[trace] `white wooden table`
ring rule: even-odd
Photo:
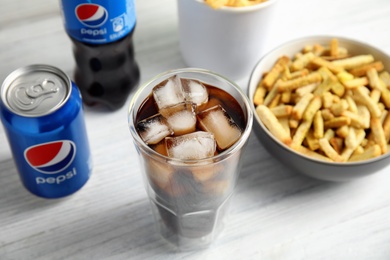
[[[319,181],[305,177],[283,166],[269,155],[252,133],[244,158],[243,167],[233,200],[227,226],[215,244],[206,250],[195,252],[175,252],[163,242],[154,230],[152,215],[142,181],[138,160],[127,125],[127,105],[120,110],[112,112],[86,108],[86,121],[94,162],[94,170],[90,180],[78,193],[64,199],[54,200],[40,199],[30,194],[23,188],[16,171],[3,128],[0,126],[0,259],[252,259],[390,259],[390,167],[377,174],[354,182],[338,184]],[[270,25],[272,32],[267,41],[267,51],[284,42],[302,36],[321,34],[329,34],[343,36],[365,41],[390,54],[390,0],[323,1],[303,0],[279,0],[275,22]],[[16,68],[35,63],[42,63],[57,66],[69,74],[73,75],[74,61],[71,51],[71,43],[64,31],[58,1],[36,0],[32,1],[12,0],[0,0],[0,81]],[[142,82],[163,71],[174,68],[185,67],[179,51],[176,0],[137,0],[137,27],[134,35],[136,58],[140,66]],[[247,79],[237,82],[246,90]]]

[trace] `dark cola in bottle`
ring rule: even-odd
[[[125,103],[130,92],[139,83],[139,69],[134,57],[134,51],[132,38],[136,23],[134,0],[97,0],[93,1],[79,0],[61,0],[64,20],[64,24],[66,31],[73,43],[73,52],[76,64],[74,79],[82,94],[83,100],[86,105],[102,104],[113,110],[121,108]]]

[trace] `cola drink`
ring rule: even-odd
[[[85,104],[91,106],[97,104],[101,104],[112,110],[120,109],[126,101],[132,89],[138,85],[140,75],[139,68],[134,56],[133,35],[136,23],[134,1],[132,0],[125,0],[115,1],[115,5],[106,0],[98,0],[93,3],[87,2],[80,0],[61,0],[65,29],[73,44],[73,52],[76,64],[74,79],[80,90]]]
[[[148,173],[149,181],[155,195],[152,201],[169,231],[173,234],[193,238],[206,236],[214,230],[214,224],[221,212],[225,210],[225,202],[231,193],[233,188],[232,184],[237,170],[229,160],[226,162],[202,163],[196,166],[190,164],[219,155],[238,141],[246,124],[246,119],[240,104],[228,93],[224,90],[208,84],[193,80],[182,79],[182,84],[187,81],[194,82],[203,88],[205,95],[195,92],[195,96],[205,96],[204,100],[197,104],[188,105],[187,99],[174,91],[166,90],[158,91],[162,94],[156,94],[156,90],[146,98],[139,110],[136,119],[136,127],[140,136],[148,145],[151,149],[164,156],[177,159],[190,161],[188,165],[183,167],[178,166],[172,167],[149,161],[149,169]],[[160,84],[165,88],[169,88],[170,82],[164,81]],[[182,215],[188,214],[193,215],[185,219]],[[172,77],[168,81],[179,81]],[[171,105],[178,101],[180,105]]]
[[[187,68],[165,72],[152,79],[135,94],[129,107],[129,127],[138,151],[148,195],[160,234],[169,242],[182,249],[206,247],[216,238],[222,229],[240,170],[241,158],[252,127],[252,115],[247,98],[234,83],[210,71],[192,68]]]

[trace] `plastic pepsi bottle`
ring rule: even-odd
[[[73,43],[73,52],[76,63],[74,75],[74,79],[80,90],[85,104],[91,106],[97,104],[102,104],[113,110],[121,108],[125,103],[132,89],[138,84],[140,75],[139,68],[134,57],[133,39],[132,38],[136,23],[134,0],[61,0],[64,20],[64,26],[67,33]]]

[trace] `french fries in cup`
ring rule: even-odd
[[[372,169],[383,167],[390,161],[390,86],[389,81],[390,57],[373,47],[351,40],[342,38],[322,36],[323,37],[308,37],[306,43],[304,39],[296,40],[278,48],[263,57],[252,72],[248,90],[259,125],[254,131],[269,151],[288,165],[310,176],[327,180],[348,180],[369,174],[369,170],[361,166],[370,164]],[[347,172],[354,167],[358,169],[355,176]],[[342,169],[343,165],[349,165],[349,170]]]
[[[234,7],[241,7],[250,6],[262,3],[268,0],[204,0],[206,4],[213,8],[219,8],[223,6]]]

